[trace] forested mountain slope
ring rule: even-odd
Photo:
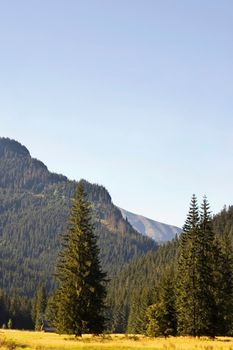
[[[162,245],[155,251],[151,251],[144,255],[125,265],[113,278],[110,282],[108,297],[108,302],[110,306],[110,316],[109,329],[114,332],[123,332],[128,331],[137,333],[142,332],[145,314],[148,305],[155,303],[157,298],[157,287],[161,277],[167,268],[176,270],[176,258],[178,254],[179,244],[179,238],[175,238],[174,240]],[[220,213],[214,216],[212,221],[213,225],[213,231],[215,232],[219,245],[226,241],[233,246],[233,206],[229,206],[228,208],[224,208]]]
[[[221,212],[214,216],[213,221],[215,234],[216,233],[220,235],[228,235],[228,236],[232,243],[233,243],[233,206],[229,206],[227,209],[226,205]]]
[[[108,328],[113,332],[126,332],[128,329],[130,333],[135,331],[135,328],[132,329],[132,324],[136,324],[136,319],[141,317],[149,303],[155,302],[156,298],[156,288],[161,275],[167,266],[171,266],[175,260],[178,247],[178,241],[176,239],[172,241],[160,246],[157,251],[152,251],[125,265],[113,278],[110,282],[108,290],[108,303],[110,307],[109,323]]]
[[[1,288],[8,290],[16,290],[22,294],[33,295],[36,287],[43,280],[49,290],[53,285],[53,276],[59,245],[59,236],[66,228],[71,202],[77,183],[69,180],[64,176],[51,173],[43,163],[31,157],[29,151],[18,142],[4,138],[0,138],[0,263]],[[104,269],[111,273],[120,269],[123,264],[151,250],[157,249],[157,244],[151,239],[143,236],[134,230],[130,224],[123,218],[119,209],[113,205],[110,195],[103,186],[95,185],[85,182],[85,189],[92,204],[97,234],[98,234],[101,259]]]

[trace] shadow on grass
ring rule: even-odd
[[[65,340],[70,341],[74,341],[86,343],[99,342],[103,342],[112,340],[112,338],[110,334],[102,334],[97,336],[93,335],[89,337],[76,336],[78,337],[72,336],[66,337]]]
[[[64,339],[67,341],[75,341],[85,343],[93,343],[91,342],[99,343],[113,341],[118,341],[127,340],[136,341],[140,340],[140,337],[136,335],[122,334],[121,336],[115,337],[107,333],[106,334],[96,335],[92,335],[88,337],[84,336],[77,336],[77,337],[70,335],[72,336],[68,336]]]

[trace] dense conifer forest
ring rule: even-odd
[[[0,142],[0,251],[1,263],[0,267],[1,281],[1,287],[10,292],[15,291],[22,295],[32,297],[37,286],[43,282],[48,292],[55,286],[52,277],[58,252],[60,248],[60,237],[66,229],[71,202],[77,183],[69,180],[64,176],[50,173],[42,162],[32,159],[26,148],[17,142],[2,138]],[[122,216],[118,208],[113,205],[110,195],[104,187],[89,183],[85,181],[85,190],[92,205],[93,214],[100,250],[100,256],[104,270],[111,274],[120,269],[123,264],[151,250],[157,249],[157,245],[153,240],[138,233],[132,227]]]
[[[113,205],[110,195],[104,187],[83,181],[87,197],[91,204],[94,225],[100,251],[100,259],[103,270],[107,272],[109,280],[107,288],[106,310],[107,330],[113,332],[125,332],[164,336],[180,334],[215,336],[233,334],[233,259],[232,255],[233,233],[233,206],[224,209],[212,218],[207,198],[198,207],[197,198],[193,196],[181,236],[159,247],[153,240],[138,234],[122,216],[118,208]],[[0,274],[1,278],[0,291],[0,327],[38,329],[43,319],[51,317],[53,293],[56,288],[54,276],[58,253],[61,248],[61,235],[66,231],[71,202],[77,183],[69,180],[65,176],[50,173],[44,164],[32,158],[26,148],[15,141],[0,138]]]
[[[185,229],[192,238],[191,230],[186,221],[181,237],[174,240],[160,247],[157,251],[149,252],[143,256],[125,265],[121,270],[112,280],[109,287],[108,300],[110,307],[110,319],[109,328],[114,332],[125,332],[155,335],[162,335],[187,334],[191,335],[232,334],[233,326],[232,319],[233,301],[233,206],[224,209],[212,218],[209,213],[204,232],[197,207],[197,224],[199,237],[194,246],[194,240],[188,239],[188,247],[190,244],[193,250],[189,250],[185,242]],[[183,314],[187,318],[188,310],[195,310],[196,306],[197,312],[190,311],[189,321],[196,312],[200,315],[205,325],[209,324],[209,329],[202,329],[203,325],[197,321],[194,328],[192,321],[189,329],[181,328]],[[194,265],[198,271],[192,277],[197,279],[194,289],[191,278]],[[169,315],[168,310],[172,310],[169,318],[165,323],[163,315]],[[187,290],[191,295],[183,295]],[[206,251],[203,258],[203,246]],[[191,300],[195,300],[194,307]],[[181,314],[178,316],[178,309]],[[184,247],[182,254],[182,244]],[[180,291],[182,295],[178,296]]]

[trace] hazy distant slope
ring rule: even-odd
[[[175,236],[181,232],[181,229],[175,226],[158,222],[140,215],[135,214],[120,208],[119,208],[124,218],[127,218],[130,224],[139,232],[144,235],[154,239],[154,240],[158,242],[162,242],[172,240]]]

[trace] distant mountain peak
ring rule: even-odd
[[[133,227],[135,229],[142,234],[151,238],[158,242],[163,242],[171,240],[182,231],[181,230],[180,228],[175,226],[159,222],[148,218],[141,215],[135,214],[124,209],[120,208],[119,208],[121,212],[123,217],[129,221],[129,222]]]
[[[27,148],[17,141],[9,138],[0,137],[0,157],[6,156],[10,157],[12,155],[25,156],[29,156],[30,158],[30,153]]]
[[[0,137],[0,187],[9,189],[28,190],[30,189],[40,193],[44,188],[46,184],[51,183],[49,184],[65,181],[68,179],[64,176],[60,175],[51,173],[43,162],[31,157],[30,153],[27,148],[17,141],[8,138]]]

